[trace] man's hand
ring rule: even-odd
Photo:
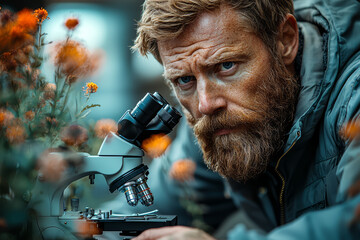
[[[176,226],[172,227],[165,227],[153,229],[150,229],[145,231],[137,237],[132,240],[159,240],[157,239],[166,240],[185,240],[183,239],[190,240],[216,240],[208,234],[203,231],[199,229],[181,226]]]

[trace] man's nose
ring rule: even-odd
[[[199,102],[198,109],[201,114],[206,115],[211,115],[222,109],[226,107],[226,99],[224,98],[224,94],[227,94],[220,91],[220,87],[215,83],[207,80],[201,80],[199,81],[198,82],[198,87],[197,89]]]

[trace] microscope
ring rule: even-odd
[[[72,202],[72,211],[64,211],[63,194],[66,187],[73,182],[88,175],[91,183],[94,184],[95,174],[103,175],[109,187],[111,193],[117,190],[124,194],[129,205],[134,206],[139,202],[147,207],[153,204],[154,198],[147,184],[148,167],[143,164],[144,153],[141,147],[141,142],[154,134],[169,134],[181,118],[180,113],[167,102],[158,92],[146,94],[143,99],[139,101],[134,109],[126,111],[119,121],[117,133],[110,132],[103,142],[97,155],[90,155],[86,153],[75,153],[76,157],[81,159],[81,164],[75,165],[66,169],[59,180],[55,182],[43,180],[40,172],[33,190],[29,208],[35,211],[36,219],[32,227],[35,231],[35,237],[42,239],[77,239],[85,237],[80,234],[79,226],[86,226],[88,234],[92,235],[87,237],[93,238],[92,234],[100,234],[104,231],[117,231],[124,234],[136,235],[149,228],[177,225],[177,217],[170,215],[138,214],[118,216],[111,212],[97,212],[93,209],[86,208],[83,212],[78,210],[78,201]],[[71,156],[62,156],[66,158],[74,158],[74,152]],[[66,155],[60,151],[52,153]],[[131,239],[125,237],[121,239]]]

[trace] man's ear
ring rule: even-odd
[[[279,27],[278,40],[277,45],[279,53],[283,60],[284,64],[288,67],[293,63],[297,53],[298,49],[299,39],[297,22],[295,18],[292,14],[287,14],[284,21],[283,21]]]

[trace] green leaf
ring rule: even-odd
[[[88,105],[82,109],[78,115],[79,115],[86,110],[94,107],[99,107],[102,105],[98,104],[91,104],[93,105]]]
[[[89,113],[90,115],[91,110],[88,110],[88,111],[78,118],[79,119],[85,118]],[[80,115],[80,114],[79,113],[79,115]]]

